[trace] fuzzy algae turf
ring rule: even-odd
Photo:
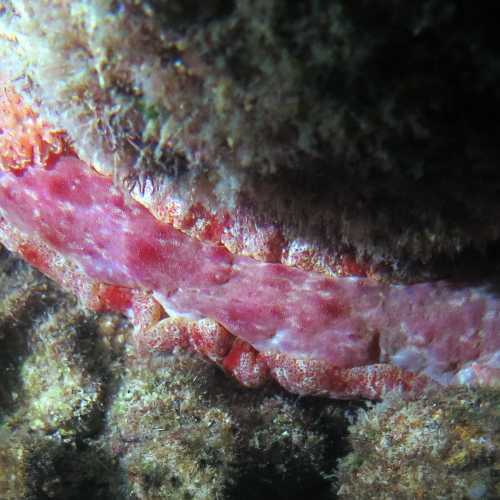
[[[321,410],[295,403],[280,395],[260,394],[238,389],[207,365],[196,363],[188,356],[178,355],[155,369],[134,367],[129,370],[110,410],[110,440],[112,449],[122,456],[132,492],[140,498],[188,498],[201,499],[224,498],[298,498],[311,488],[324,495],[329,495],[328,477],[333,471],[332,450],[341,447],[341,442],[329,442],[342,429],[342,419],[336,409],[325,407]],[[252,492],[246,489],[252,483]]]
[[[108,337],[111,318],[87,313],[78,306],[73,298],[62,292],[40,274],[2,250],[0,262],[0,377],[2,384],[0,395],[0,498],[10,500],[49,498],[81,498],[82,492],[92,491],[97,499],[108,498],[99,492],[109,489],[109,477],[102,477],[102,465],[112,470],[112,461],[102,447],[93,438],[103,425],[103,406],[122,347],[121,336],[127,331],[117,323],[112,338]]]
[[[390,262],[398,272],[414,260],[425,261],[441,254],[457,255],[468,245],[481,250],[498,239],[498,143],[488,127],[497,121],[499,68],[489,35],[496,34],[496,16],[478,8],[466,24],[456,2],[430,0],[408,7],[407,2],[377,3],[320,0],[291,10],[285,0],[182,2],[7,0],[0,5],[0,51],[3,67],[25,98],[51,122],[68,131],[81,158],[122,178],[145,175],[174,178],[185,195],[201,177],[226,204],[242,193],[271,208],[270,220],[297,221],[293,236],[325,236],[331,250],[353,244],[359,253]],[[188,357],[160,358],[147,367],[136,363],[125,342],[129,327],[116,317],[88,315],[45,280],[5,254],[0,262],[0,497],[10,500],[47,498],[145,499],[168,498],[302,498],[313,490],[316,498],[334,498],[337,486],[344,498],[498,498],[498,394],[491,392],[448,391],[415,403],[387,402],[366,412],[351,429],[352,453],[340,463],[338,481],[333,480],[337,456],[344,454],[342,406],[331,402],[307,402],[274,392],[254,394],[237,388],[201,361]]]
[[[498,390],[488,389],[471,390],[454,388],[444,390],[415,402],[387,401],[360,416],[358,422],[349,429],[353,451],[340,461],[339,475],[341,486],[338,497],[347,499],[362,498],[385,499],[491,499],[500,497],[500,394]]]

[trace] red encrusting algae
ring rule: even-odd
[[[198,204],[168,223],[158,198],[151,212],[134,200],[127,200],[110,178],[103,176],[77,158],[63,142],[61,134],[43,123],[7,88],[1,105],[0,128],[12,127],[1,139],[9,143],[0,176],[0,241],[81,298],[87,306],[100,311],[114,310],[128,315],[136,325],[138,348],[163,351],[179,347],[192,349],[210,358],[246,386],[256,387],[271,377],[292,392],[343,398],[359,397],[378,398],[393,389],[413,396],[432,383],[497,383],[500,378],[500,300],[481,288],[456,288],[444,282],[404,286],[382,284],[362,276],[334,277],[277,263],[279,250],[285,246],[280,232],[264,227],[270,236],[254,249],[255,257],[274,262],[263,262],[236,253],[243,250],[233,235],[237,227],[242,239],[247,228],[229,214],[206,225],[209,215]],[[346,259],[346,266],[363,275],[363,271]],[[29,140],[37,152],[29,156]],[[24,126],[24,122],[37,123],[35,128]],[[199,213],[204,224],[196,224]]]

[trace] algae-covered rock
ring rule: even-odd
[[[414,402],[388,401],[363,414],[351,429],[350,436],[353,451],[340,461],[339,476],[341,486],[338,497],[348,499],[368,498],[379,499],[491,499],[500,497],[500,391],[492,389],[473,390],[450,388]]]
[[[33,431],[39,430],[45,433],[56,433],[64,438],[74,435],[86,435],[95,431],[106,395],[104,378],[109,377],[115,360],[120,349],[115,342],[127,332],[117,322],[114,331],[115,343],[110,344],[104,332],[108,318],[84,311],[73,298],[62,292],[49,280],[4,252],[0,261],[2,268],[0,275],[2,290],[0,297],[0,356],[2,360],[0,371],[5,382],[0,393],[0,403],[3,410],[0,417],[6,419],[6,426],[25,426]]]
[[[272,387],[256,390],[244,389],[225,376],[218,368],[186,352],[138,360],[128,340],[130,327],[126,321],[112,314],[96,315],[81,310],[74,300],[27,266],[4,252],[0,259],[0,348],[2,385],[0,403],[0,497],[9,500],[49,498],[144,499],[301,499],[310,494],[319,499],[335,499],[337,488],[341,498],[473,498],[495,498],[499,493],[499,393],[492,389],[447,389],[414,402],[389,400],[367,411],[362,410],[346,441],[347,427],[346,410],[352,415],[354,407],[337,402],[297,398]],[[337,468],[337,459],[350,451]]]
[[[132,185],[152,177],[160,184],[165,176],[174,181],[179,196],[190,200],[195,184],[204,196],[210,191],[215,204],[232,207],[235,200],[248,200],[266,221],[282,221],[291,238],[307,238],[331,252],[352,248],[360,256],[388,263],[396,273],[443,256],[457,256],[467,247],[484,253],[488,244],[498,240],[498,161],[500,157],[496,128],[500,115],[495,19],[500,15],[498,5],[469,10],[455,1],[426,0],[410,6],[401,0],[388,2],[343,1],[288,2],[284,0],[216,0],[207,2],[111,0],[48,1],[7,0],[0,14],[0,52],[3,70],[14,82],[21,94],[54,125],[67,131],[82,159]]]
[[[345,451],[340,437],[345,429],[342,411],[324,402],[305,404],[294,403],[290,397],[263,391],[256,392],[239,388],[212,367],[190,355],[179,355],[156,361],[156,369],[134,366],[127,370],[109,413],[109,437],[113,454],[118,454],[126,476],[127,494],[138,499],[222,499],[243,498],[247,499],[270,498],[287,499],[302,498],[306,491],[314,491],[318,498],[331,498],[330,479],[335,463],[332,459]]]
[[[78,155],[129,189],[148,180],[174,182],[178,196],[190,200],[196,190],[216,208],[252,207],[264,223],[284,225],[286,237],[320,245],[330,255],[347,249],[360,257],[390,264],[397,275],[407,277],[405,269],[443,257],[459,257],[466,248],[494,255],[499,236],[498,170],[499,68],[496,47],[498,8],[467,10],[460,2],[427,0],[409,6],[407,2],[244,0],[177,1],[95,0],[4,0],[0,5],[0,54],[2,74],[43,117],[67,132]],[[143,365],[130,353],[130,325],[117,316],[88,314],[46,279],[2,253],[0,275],[0,497],[11,500],[46,498],[201,499],[334,498],[337,483],[343,498],[498,498],[498,394],[492,391],[447,390],[415,402],[389,401],[367,412],[351,429],[352,452],[340,462],[338,481],[333,481],[336,459],[345,453],[343,404],[297,399],[274,389],[254,392],[239,388],[215,369],[190,356],[163,357]]]
[[[50,436],[21,430],[8,432],[4,429],[0,431],[0,495],[3,500],[29,500],[52,499],[76,500],[86,498],[98,500],[107,500],[115,497],[110,489],[110,479],[117,474],[116,466],[112,458],[100,447],[83,443],[63,442]]]
[[[0,393],[0,498],[7,500],[74,499],[89,497],[99,499],[112,498],[109,493],[110,478],[113,474],[113,460],[91,436],[95,436],[102,425],[106,391],[113,379],[113,371],[119,358],[127,328],[123,320],[105,315],[100,317],[82,310],[73,298],[63,292],[47,279],[2,249],[0,257],[0,375],[2,382]],[[103,468],[109,472],[102,476]]]

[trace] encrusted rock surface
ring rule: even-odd
[[[69,2],[58,0],[7,0],[0,14],[0,49],[3,70],[17,82],[18,88],[51,123],[69,132],[82,159],[136,185],[145,174],[155,178],[167,176],[185,200],[193,197],[193,186],[216,207],[247,204],[266,222],[283,221],[289,239],[302,238],[333,255],[349,250],[364,258],[386,263],[395,275],[410,277],[423,262],[436,261],[442,274],[442,256],[458,256],[467,248],[486,253],[489,244],[498,240],[498,141],[494,131],[500,112],[497,90],[500,78],[495,47],[498,6],[471,10],[454,1],[426,0],[410,7],[403,1],[376,3],[340,0],[290,4],[284,0],[215,0],[202,3],[178,1],[88,0]]]
[[[368,412],[363,412],[358,421],[350,430],[350,441],[354,450],[341,460],[339,470],[340,488],[339,499],[362,499],[367,498],[380,500],[399,499],[491,499],[500,498],[500,393],[489,389],[471,390],[463,389],[443,390],[418,401],[409,403],[394,400],[384,402]]]

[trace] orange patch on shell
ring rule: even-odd
[[[11,87],[0,80],[0,169],[19,171],[33,165],[47,167],[53,158],[62,154],[67,148],[65,136],[62,130],[54,129],[44,122],[29,106],[25,105],[17,92]]]

